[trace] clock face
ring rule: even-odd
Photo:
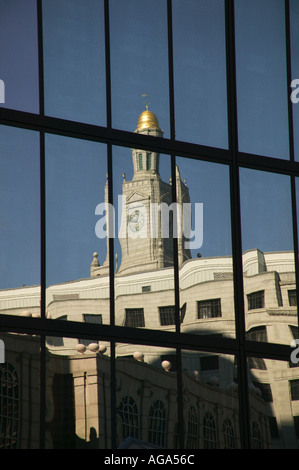
[[[129,216],[128,226],[131,231],[134,232],[139,232],[142,228],[144,224],[144,214],[138,209],[134,209],[130,215]]]

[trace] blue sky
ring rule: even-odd
[[[105,260],[106,244],[95,237],[95,206],[104,200],[104,186],[106,179],[106,145],[58,136],[46,136],[47,200],[47,281],[51,283],[89,276],[89,268],[93,252],[98,250],[100,262]],[[237,0],[236,7],[237,73],[240,150],[288,159],[287,126],[287,87],[285,71],[283,0]],[[175,110],[177,139],[223,148],[227,148],[227,121],[223,0],[175,0],[173,5]],[[103,2],[99,0],[48,0],[44,2],[45,108],[48,115],[100,125],[106,125],[104,34],[103,25]],[[157,116],[165,137],[169,137],[169,116],[166,0],[110,0],[112,115],[114,128],[135,131],[139,114],[145,109],[141,94],[147,94],[151,109]],[[39,136],[34,132],[0,126],[0,205],[1,243],[0,288],[39,283]],[[0,76],[6,84],[6,107],[33,112],[38,112],[37,47],[35,0],[0,0],[0,46],[2,53]],[[243,239],[243,249],[258,248],[266,251],[292,249],[290,190],[288,177],[245,170],[240,172]],[[204,244],[199,250],[205,257],[231,254],[229,175],[227,166],[177,158],[182,179],[186,178],[192,202],[204,203]],[[113,146],[114,196],[121,192],[122,173],[132,174],[131,150]],[[291,0],[294,51],[298,53],[298,3]],[[169,156],[161,156],[161,175],[168,182],[170,174]],[[294,72],[299,74],[298,54],[294,58]],[[299,118],[295,105],[295,123]]]

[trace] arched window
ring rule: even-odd
[[[230,420],[228,419],[226,419],[223,424],[224,444],[224,448],[227,449],[234,449],[235,447],[235,441],[234,430]]]
[[[258,424],[255,422],[253,422],[252,427],[252,436],[251,440],[252,448],[255,449],[261,449],[262,447],[261,433]]]
[[[161,447],[165,447],[166,422],[166,412],[165,407],[162,401],[158,400],[151,406],[149,420],[149,436],[148,438],[150,443],[157,445]]]
[[[188,430],[187,443],[186,445],[187,449],[197,449],[198,447],[198,435],[199,437],[198,428],[198,418],[197,413],[194,407],[190,407],[189,411],[188,412]]]
[[[211,413],[208,412],[204,417],[203,424],[203,430],[204,448],[207,449],[216,449],[217,447],[217,437],[215,421]]]
[[[143,157],[142,153],[139,153],[138,158],[139,156],[139,170],[143,170]]]
[[[17,374],[15,368],[9,363],[0,364],[0,449],[15,449],[17,448],[19,429],[19,387]]]
[[[122,399],[119,409],[120,416],[121,416],[123,432],[123,439],[129,436],[131,437],[138,438],[138,411],[137,406],[134,400],[131,396],[127,396]]]

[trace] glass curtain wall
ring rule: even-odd
[[[298,289],[298,137],[295,126],[298,118],[298,6],[296,0],[124,0],[27,0],[25,9],[23,0],[0,0],[0,50],[3,61],[0,79],[0,448],[173,449],[298,448],[298,439]]]

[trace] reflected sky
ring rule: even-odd
[[[5,0],[0,0],[0,43],[1,59],[0,78],[5,82],[5,105],[0,105],[10,108],[35,113],[39,113],[38,74],[37,22],[36,0],[13,0],[9,1]]]
[[[244,152],[289,159],[288,136],[287,88],[286,63],[285,28],[285,17],[284,12],[285,4],[284,0],[238,0],[235,4],[237,97],[238,105],[239,150]]]
[[[250,249],[257,248],[263,251],[293,250],[292,217],[290,183],[290,179],[288,176],[252,170],[240,169],[240,176],[241,210],[243,251]]]
[[[105,68],[104,15],[103,0],[86,0],[82,1],[64,0],[45,0],[43,4],[44,51],[45,111],[47,115],[60,117],[65,119],[106,126]]]
[[[83,277],[89,277],[93,252],[98,251],[102,263],[106,256],[106,242],[98,239],[95,234],[95,224],[97,220],[95,216],[95,207],[104,200],[104,187],[106,180],[106,146],[102,144],[52,135],[46,135],[46,209],[47,281],[48,285],[53,283],[76,279]]]
[[[0,289],[25,285],[34,285],[40,283],[40,186],[39,179],[40,175],[39,158],[39,133],[5,126],[0,126],[0,238],[1,253],[0,272]]]
[[[199,0],[173,1],[173,28],[174,62],[175,109],[176,139],[227,149],[228,143],[226,94],[226,65],[224,0],[211,0],[207,1]]]
[[[169,111],[168,68],[167,17],[167,2],[159,0],[132,0],[128,1],[118,0],[110,0],[111,62],[112,117],[113,127],[130,131],[134,131],[136,127],[136,118],[145,108],[142,97],[143,93],[148,95],[149,109],[155,112],[158,117],[161,127],[164,131],[164,137],[169,137]]]

